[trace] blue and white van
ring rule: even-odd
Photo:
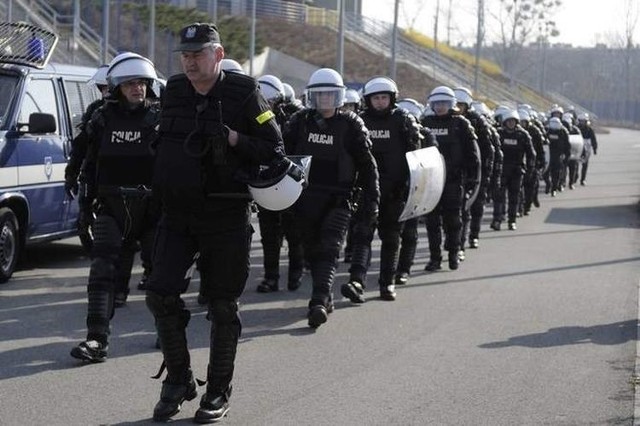
[[[71,142],[77,132],[77,126],[87,106],[100,96],[97,89],[87,84],[97,68],[51,64],[47,64],[58,38],[52,33],[24,23],[0,23],[0,283],[8,281],[15,269],[17,261],[24,249],[32,244],[73,236],[77,233],[78,206],[76,201],[66,196],[64,189],[64,170],[70,154]]]

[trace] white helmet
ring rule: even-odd
[[[223,58],[221,62],[221,66],[223,71],[228,72],[234,72],[242,74],[244,74],[244,71],[241,65],[236,61],[232,59],[227,58]]]
[[[467,105],[467,107],[471,107],[471,105],[473,101],[472,92],[467,88],[463,87],[459,87],[455,89],[454,90],[454,94],[457,100],[457,103],[462,103]]]
[[[512,109],[509,109],[501,114],[501,121],[503,124],[506,120],[510,119],[514,119],[517,123],[520,119],[519,115],[517,111]]]
[[[549,115],[551,115],[555,113],[564,114],[564,112],[563,108],[556,104],[552,106],[549,112]]]
[[[472,109],[476,111],[480,114],[488,117],[491,115],[491,111],[485,103],[481,101],[472,101],[470,105],[470,109]]]
[[[107,77],[107,73],[109,68],[109,64],[104,64],[98,67],[91,79],[87,82],[96,86],[108,86]]]
[[[127,52],[117,55],[110,63],[106,78],[111,91],[115,90],[119,85],[125,82],[137,79],[144,79],[149,80],[149,87],[158,77],[154,65],[150,60],[138,54],[131,52]]]
[[[517,112],[521,121],[529,121],[531,118],[531,114],[525,109],[518,109],[518,111]]]
[[[563,128],[563,126],[559,118],[555,117],[551,117],[553,118],[550,118],[548,123],[549,129],[551,129],[558,130]]]
[[[406,110],[417,119],[421,117],[424,107],[417,101],[411,98],[405,98],[397,101],[397,106]]]
[[[573,115],[569,112],[565,112],[562,116],[562,121],[564,121],[567,123],[573,124]]]
[[[261,170],[257,179],[248,183],[248,187],[249,191],[258,205],[268,210],[277,211],[283,210],[291,206],[296,202],[307,183],[307,178],[312,156],[290,156],[277,161],[277,163]]]
[[[284,93],[284,97],[286,101],[290,102],[294,100],[296,96],[295,91],[291,85],[283,82]]]
[[[512,109],[505,105],[500,105],[498,106],[497,106],[494,112],[494,119],[499,122],[501,123],[502,121],[502,115]]]
[[[363,89],[363,96],[367,96],[372,95],[378,93],[389,93],[393,96],[397,95],[398,91],[396,83],[392,79],[385,77],[375,77],[366,82]]]
[[[432,90],[428,97],[428,103],[432,104],[435,102],[449,102],[450,106],[449,107],[450,109],[454,107],[456,102],[455,94],[453,90],[446,86],[438,86]]]
[[[345,94],[344,104],[360,104],[360,97],[358,93],[355,89],[346,89]]]
[[[278,77],[271,75],[267,74],[262,76],[257,80],[259,84],[261,92],[266,100],[270,102],[276,102],[284,99],[285,92],[284,87],[281,81]]]
[[[579,115],[578,113],[577,119],[580,121],[588,121],[589,119],[589,115],[586,113],[580,113]]]
[[[307,105],[313,109],[318,109],[318,94],[322,92],[335,92],[333,108],[337,108],[342,107],[346,90],[343,81],[342,76],[335,70],[328,68],[322,68],[315,71],[310,77],[308,84],[306,88],[307,92]]]

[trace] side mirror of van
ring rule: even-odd
[[[49,133],[55,133],[57,129],[55,118],[52,114],[40,113],[33,113],[29,115],[28,132],[36,134]]]

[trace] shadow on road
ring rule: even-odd
[[[588,226],[595,226],[609,228],[638,228],[638,216],[634,213],[637,209],[636,204],[626,204],[624,205],[596,206],[592,207],[560,208],[553,208],[546,218],[545,223],[552,224],[558,224]]]
[[[492,342],[479,345],[480,348],[489,349],[496,349],[515,346],[519,346],[533,348],[544,348],[567,345],[583,344],[614,345],[622,344],[637,338],[636,333],[638,321],[635,319],[615,323],[583,327],[585,326],[571,326],[552,328],[544,332],[512,337],[505,341]]]

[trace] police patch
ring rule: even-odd
[[[275,117],[275,115],[271,110],[267,110],[259,115],[255,118],[256,120],[259,124],[263,124],[274,117]]]

